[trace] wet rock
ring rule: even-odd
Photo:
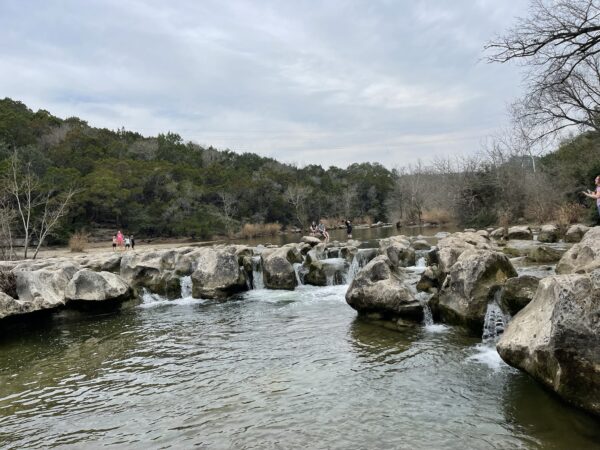
[[[517,276],[517,272],[504,254],[488,250],[475,250],[471,249],[462,253],[455,264],[451,268],[441,288],[437,302],[435,312],[443,322],[459,324],[466,326],[476,333],[480,334],[483,328],[483,324],[488,302],[493,299],[495,292],[499,290],[508,278]]]
[[[237,255],[234,248],[217,249],[213,248],[203,248],[201,252],[196,256],[197,261],[196,270],[191,274],[192,282],[192,297],[199,298],[222,299],[236,293],[247,289],[246,279],[244,270],[240,267]],[[285,254],[287,249],[280,249]]]
[[[464,251],[472,249],[492,249],[492,246],[489,240],[475,233],[454,233],[442,239],[438,242],[438,255],[439,267],[442,274],[446,274]]]
[[[570,226],[565,234],[564,238],[565,242],[574,243],[579,243],[590,228],[584,225],[580,224],[575,224]]]
[[[493,239],[498,240],[504,239],[506,235],[506,229],[503,227],[499,227],[501,228],[497,228],[490,233],[490,237]]]
[[[416,288],[418,291],[427,292],[433,293],[437,291],[439,287],[439,271],[436,265],[432,266],[428,266],[421,275],[421,277],[417,283]]]
[[[515,315],[519,311],[525,307],[532,299],[537,289],[540,279],[539,277],[528,275],[524,275],[507,279],[502,291],[500,304],[503,310],[511,315]]]
[[[558,242],[559,238],[559,226],[552,224],[541,225],[540,231],[538,235],[538,241],[546,243],[551,243]]]
[[[303,236],[301,240],[301,242],[309,244],[312,246],[313,246],[317,245],[321,243],[321,241],[319,238],[312,236]]]
[[[413,248],[411,248],[410,241],[404,236],[394,236],[389,238],[381,239],[379,245],[379,254],[387,256],[391,264],[395,267],[406,267],[415,265],[416,258],[415,257],[415,252]]]
[[[3,292],[0,292],[0,319],[3,319],[7,317],[25,314],[40,310],[45,309],[42,305],[43,301],[40,297],[38,300],[29,302],[17,300],[11,296]]]
[[[119,276],[107,271],[98,272],[88,269],[84,269],[77,272],[69,282],[65,291],[65,297],[67,301],[97,302],[109,300],[124,300],[131,297],[132,291],[129,285]]]
[[[566,248],[562,248],[552,247],[548,245],[538,245],[530,250],[527,256],[528,260],[535,262],[542,263],[547,263],[556,262],[560,260],[562,256],[566,251]]]
[[[352,282],[346,294],[346,302],[361,314],[376,314],[383,318],[404,318],[416,321],[421,321],[423,317],[423,308],[411,290],[403,281],[402,275],[385,255],[379,255],[360,270]]]
[[[567,401],[600,417],[600,272],[596,271],[585,275],[573,274],[552,276],[542,279],[532,301],[510,321],[506,330],[497,345],[500,356],[509,364],[526,372]]]
[[[573,245],[561,258],[556,267],[556,272],[559,274],[573,273],[579,271],[585,271],[586,266],[592,265],[600,261],[600,227],[595,227],[587,231],[580,242]]]
[[[263,269],[263,279],[265,287],[269,289],[283,289],[292,290],[297,286],[297,282],[293,264],[288,258],[288,249],[284,248],[267,250],[261,254],[261,261]],[[314,247],[307,255],[307,260],[309,260],[309,255],[315,251]]]
[[[411,245],[414,250],[428,250],[432,247],[431,246],[426,240],[422,239],[418,239],[414,241],[413,241]]]
[[[533,235],[532,231],[529,226],[523,225],[513,226],[508,228],[507,235],[507,239],[529,240],[533,239]]]
[[[502,247],[502,252],[506,254],[511,257],[518,257],[527,256],[541,244],[537,241],[529,240],[512,240],[506,242],[506,245]]]
[[[304,283],[309,285],[320,286],[343,284],[345,280],[344,278],[347,268],[347,264],[345,260],[341,258],[331,258],[312,262],[308,265],[306,273],[304,277]]]
[[[351,262],[354,258],[358,251],[357,247],[351,246],[345,246],[340,249],[340,257],[344,258],[346,261]]]

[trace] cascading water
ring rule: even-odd
[[[180,279],[181,298],[188,298],[192,297],[192,281],[191,276],[185,276]]]
[[[364,257],[364,253],[359,250],[355,255],[350,265],[345,277],[345,284],[350,284],[353,280],[362,267],[366,266],[366,258]]]
[[[260,256],[253,256],[252,259],[252,283],[253,289],[265,289],[263,278],[263,274],[261,260]]]
[[[303,278],[301,273],[302,267],[302,263],[294,263],[293,266],[296,278],[297,284],[299,286],[304,285]]]
[[[508,319],[502,311],[499,305],[499,300],[501,296],[501,289],[495,292],[494,300],[490,301],[487,307],[486,314],[485,314],[483,331],[482,340],[484,344],[495,344],[498,339],[505,329],[508,321]]]
[[[434,323],[431,309],[428,302],[431,296],[430,294],[424,292],[420,292],[417,294],[417,298],[423,309],[423,324],[426,326],[430,326],[434,325]]]

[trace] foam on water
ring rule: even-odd
[[[504,367],[509,367],[502,359],[498,353],[495,347],[488,344],[481,343],[476,345],[473,349],[475,353],[467,358],[467,360],[476,362],[485,365],[490,368],[494,370],[498,370]]]

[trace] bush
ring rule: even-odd
[[[452,221],[452,215],[448,210],[440,208],[433,208],[423,211],[421,218],[423,222],[441,225],[446,225]]]
[[[581,204],[573,203],[563,203],[557,207],[554,214],[559,226],[566,229],[568,225],[579,222],[584,213],[584,209]]]
[[[242,238],[251,238],[263,236],[273,236],[278,234],[281,230],[281,225],[278,223],[269,223],[265,224],[257,223],[245,223],[238,235]]]
[[[8,295],[16,299],[17,297],[16,282],[16,278],[14,273],[9,271],[0,271],[0,292],[3,292]]]
[[[75,233],[70,237],[69,242],[69,247],[72,252],[84,252],[88,245],[89,241],[89,234],[81,231]]]

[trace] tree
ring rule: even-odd
[[[221,209],[225,220],[228,233],[232,231],[233,218],[237,211],[237,203],[238,201],[235,195],[229,192],[223,191],[216,192],[221,200]]]
[[[294,208],[296,219],[301,229],[304,228],[307,220],[305,209],[305,203],[307,198],[311,195],[312,191],[310,187],[297,184],[290,184],[284,193],[284,197]]]
[[[528,69],[526,73],[527,92],[523,99],[516,104],[516,110],[525,127],[536,129],[536,138],[544,138],[572,125],[600,130],[598,115],[600,111],[600,5],[597,0],[532,0],[529,17],[519,19],[516,26],[505,35],[486,45],[489,54],[488,61],[495,62],[522,61]]]

